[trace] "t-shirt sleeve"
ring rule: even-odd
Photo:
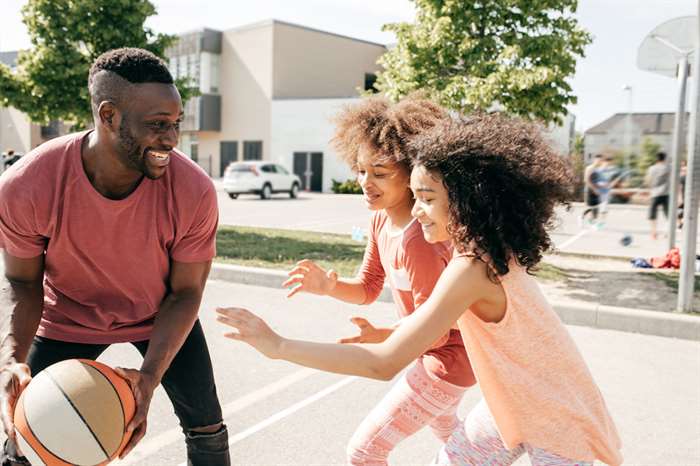
[[[366,297],[364,304],[369,304],[373,302],[378,298],[382,291],[385,279],[385,273],[381,263],[377,242],[378,229],[377,224],[378,218],[374,214],[370,227],[367,245],[364,253],[363,260],[357,279],[361,282],[364,288]]]
[[[39,232],[39,228],[36,222],[37,215],[36,206],[31,197],[31,191],[21,188],[21,184],[15,179],[5,177],[0,182],[0,248],[4,248],[10,255],[21,258],[32,258],[40,255],[45,251],[48,239]]]
[[[218,207],[216,193],[213,184],[209,184],[206,191],[202,195],[194,216],[190,226],[186,232],[173,246],[170,253],[172,259],[179,262],[184,262],[188,263],[208,261],[214,258],[216,254],[216,237],[218,222]]]
[[[404,248],[405,253],[404,260],[404,266],[409,278],[413,300],[415,310],[428,299],[434,288],[441,274],[449,261],[445,254],[440,249],[440,245],[433,245],[415,237],[409,239]],[[446,343],[449,338],[449,332],[433,344],[433,348],[439,347]]]

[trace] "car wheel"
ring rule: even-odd
[[[296,183],[294,183],[289,193],[291,199],[292,198],[296,198],[298,197],[299,185]]]
[[[238,194],[236,193],[228,193],[228,196],[232,199],[236,199],[238,198]]]
[[[265,184],[262,189],[261,194],[261,199],[265,199],[266,200],[271,198],[271,196],[272,192],[271,187],[269,184]]]

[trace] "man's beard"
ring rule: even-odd
[[[124,115],[119,129],[119,134],[118,145],[122,156],[125,156],[128,166],[140,172],[149,179],[156,179],[156,177],[148,171],[145,162],[145,157],[138,143],[131,133],[126,114]]]

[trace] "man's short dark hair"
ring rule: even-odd
[[[594,158],[597,159],[603,159],[603,155],[599,153],[598,153],[594,155]]]
[[[130,84],[154,83],[173,84],[174,81],[164,61],[154,54],[146,50],[138,48],[121,48],[108,51],[98,57],[92,65],[89,73],[88,84],[93,108],[95,112],[100,103],[106,100],[114,102],[117,106],[121,103],[123,94]]]
[[[657,161],[665,161],[666,157],[666,153],[664,152],[658,152],[656,156],[657,157]]]

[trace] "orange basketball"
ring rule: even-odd
[[[115,459],[131,437],[125,427],[134,415],[135,401],[127,382],[106,365],[90,360],[72,359],[57,363],[40,372],[30,383],[22,393],[15,408],[15,429],[18,446],[33,466],[69,466],[74,465],[87,466],[104,465]]]

